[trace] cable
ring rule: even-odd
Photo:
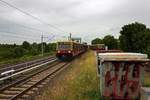
[[[7,35],[9,34],[0,34],[2,36],[14,37],[18,38],[31,39],[37,39],[37,38],[29,36],[30,37],[25,36],[27,37],[23,37],[22,35],[18,35],[12,33],[14,32],[12,32],[0,31],[1,32],[7,33],[11,33],[14,35],[9,35],[11,34]],[[39,37],[38,37],[39,39],[41,38]]]
[[[0,17],[1,19],[7,21],[7,22],[11,22],[12,24],[17,25],[21,27],[35,31],[39,32],[39,31],[43,33],[51,33],[49,32],[45,32],[47,31],[40,30],[36,28],[34,28],[20,24],[16,23],[12,21],[8,20],[5,19]],[[51,34],[53,34],[52,32]]]
[[[28,39],[32,39],[34,38],[28,38],[19,36],[15,36],[4,34],[0,34],[2,36],[6,36],[12,38],[23,39],[21,38]],[[34,39],[35,40],[39,41],[38,40],[38,39]]]
[[[55,38],[55,35],[51,36],[53,37],[48,38],[48,40],[46,42],[50,41]]]
[[[38,37],[40,36],[27,35],[21,34],[16,34],[18,33],[8,31],[0,30],[0,32],[7,33],[12,33],[14,35],[22,36],[22,35],[30,37],[35,37],[33,38]]]
[[[29,16],[35,20],[36,20],[41,23],[47,25],[52,28],[53,28],[62,32],[65,32],[66,34],[66,32],[59,28],[55,27],[55,26],[45,22],[41,20],[37,17],[34,16],[27,12],[26,12],[19,8],[5,1],[1,0],[0,0],[1,2],[13,8],[26,15]]]
[[[23,35],[18,35],[13,32],[1,31],[0,32],[8,33],[12,33],[13,35],[8,34],[10,35],[7,34],[0,34],[0,36],[8,37],[15,38],[19,39],[17,38],[22,39],[22,38],[27,39],[38,40],[39,41],[41,37],[36,37],[36,39],[34,35],[34,37],[32,37],[29,35],[28,34],[29,37],[24,36],[26,37],[21,36]],[[47,42],[52,40],[52,38],[53,40],[55,36],[54,34],[51,38],[46,41]],[[49,38],[47,37],[43,36],[45,37],[43,38]]]

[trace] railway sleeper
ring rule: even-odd
[[[37,85],[38,88],[42,88],[44,86],[40,84],[41,85]]]
[[[20,87],[24,88],[27,88],[33,85],[29,84],[25,84]]]
[[[13,91],[7,90],[2,93],[7,94],[17,94],[21,92],[19,91]]]
[[[34,93],[36,93],[32,90],[28,91],[27,93],[24,94],[29,95],[30,95]]]
[[[39,81],[35,79],[31,79],[33,80],[29,80],[36,83],[37,82]]]
[[[30,81],[26,84],[31,84],[32,85],[36,83],[35,81]]]
[[[21,87],[11,87],[10,90],[13,91],[23,91],[25,89]]]
[[[35,92],[31,90],[29,91],[21,96],[22,97],[20,97],[16,100],[20,99],[21,100],[26,100],[24,99],[29,100],[30,97],[31,99],[31,97]]]
[[[9,94],[0,94],[0,100],[3,99],[9,99],[15,95]]]
[[[44,82],[41,83],[41,85],[46,85],[48,83],[44,81]]]
[[[31,89],[34,91],[38,91],[38,88],[34,87],[36,88]]]
[[[19,98],[19,99],[24,100],[29,98],[29,95],[25,94],[24,95]]]

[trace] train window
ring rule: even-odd
[[[72,48],[71,44],[63,44],[59,43],[58,45],[58,49],[61,50],[71,49]]]

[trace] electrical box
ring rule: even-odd
[[[144,67],[146,62],[150,60],[148,59],[146,54],[136,53],[97,53],[97,62],[98,72],[100,80],[100,90],[102,99],[106,99],[121,100],[132,100],[140,98],[140,91],[143,83],[143,79]]]

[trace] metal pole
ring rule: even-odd
[[[42,57],[44,52],[43,43],[43,35],[42,33],[41,40],[41,49]]]
[[[72,34],[70,32],[70,42],[71,40],[71,36]]]

